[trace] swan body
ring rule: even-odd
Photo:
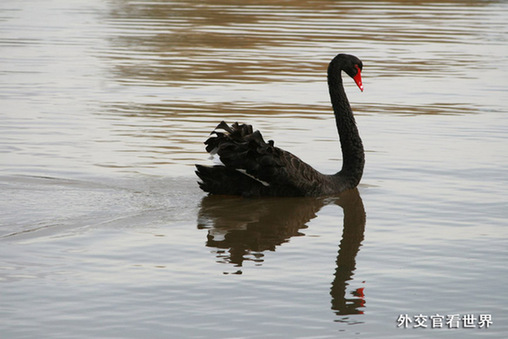
[[[365,161],[363,145],[357,129],[353,114],[343,87],[341,73],[343,71],[354,79],[359,88],[363,91],[361,79],[362,62],[355,56],[339,53],[328,65],[328,86],[342,150],[343,159],[342,170],[331,175],[321,173],[291,153],[275,146],[272,140],[265,142],[259,131],[254,131],[251,125],[235,123],[230,126],[223,121],[217,126],[205,143],[207,152],[219,157],[221,164],[213,166],[196,165],[196,173],[201,180],[199,185],[203,190],[212,194],[251,196],[324,196],[337,194],[357,186],[362,176]]]

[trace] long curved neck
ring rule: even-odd
[[[365,161],[364,148],[355,121],[352,111],[343,86],[341,74],[341,66],[332,62],[328,69],[328,81],[329,91],[335,117],[342,150],[343,160],[342,170],[335,175],[338,180],[345,181],[344,183],[350,188],[355,187],[359,183],[362,176]]]

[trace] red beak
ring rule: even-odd
[[[363,86],[361,76],[361,71],[358,65],[355,65],[355,66],[357,69],[357,73],[353,78],[353,79],[361,91],[363,92]]]

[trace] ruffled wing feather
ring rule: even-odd
[[[326,177],[292,154],[275,146],[272,140],[265,142],[259,131],[254,131],[251,125],[235,123],[229,127],[223,120],[212,133],[212,136],[205,141],[207,153],[218,155],[224,166],[204,167],[199,165],[196,173],[202,179],[201,188],[208,192],[218,194],[260,195],[279,196],[300,196],[317,194],[320,186],[326,181]]]

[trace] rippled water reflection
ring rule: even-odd
[[[502,1],[223,1],[6,1],[0,3],[0,258],[0,332],[10,338],[33,337],[45,332],[48,337],[224,337],[406,338],[411,337],[497,337],[508,331],[504,282],[508,276],[506,267],[508,158],[506,138],[508,127],[505,94],[508,88],[507,4]],[[360,188],[335,199],[245,199],[204,196],[195,183],[193,164],[208,161],[202,143],[219,120],[251,122],[278,145],[298,155],[325,173],[339,169],[340,153],[326,86],[326,65],[337,52],[356,54],[363,60],[364,93],[360,93],[348,78],[345,84],[367,152],[366,170]],[[396,318],[400,314],[493,314],[491,329],[397,329]]]

